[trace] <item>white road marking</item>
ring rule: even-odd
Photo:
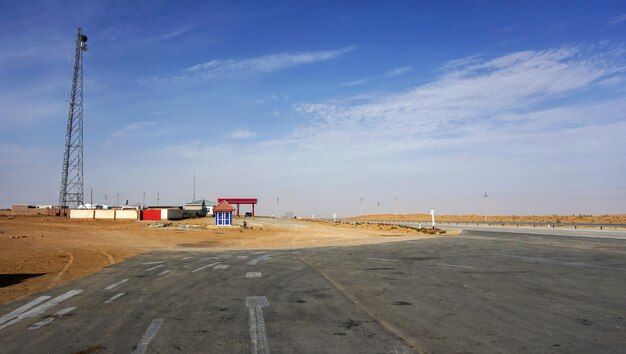
[[[109,299],[103,302],[106,304],[110,304],[111,303],[125,294],[126,293],[119,293],[115,295]]]
[[[151,271],[155,269],[157,269],[165,265],[163,264],[162,264],[146,269],[146,271]]]
[[[503,256],[515,258],[525,259],[527,260],[534,261],[542,263],[562,265],[576,267],[581,268],[595,268],[611,270],[626,271],[626,268],[611,267],[594,265],[582,263],[562,261],[548,259],[537,257],[527,257],[523,256],[507,255],[503,254]]]
[[[150,262],[146,262],[142,263],[144,265],[151,265],[156,264],[165,263],[165,261],[154,261]]]
[[[266,354],[270,353],[266,335],[264,319],[262,311],[262,307],[270,306],[265,296],[253,296],[251,297],[246,297],[246,305],[249,309],[249,315],[250,335],[253,348],[252,349],[253,354],[261,353]]]
[[[246,278],[258,278],[262,277],[262,273],[260,272],[247,272],[246,274]]]
[[[220,258],[218,257],[210,256],[212,257],[205,257],[200,259],[201,261],[210,260],[215,260]]]
[[[473,266],[469,266],[459,265],[449,264],[437,263],[438,266],[449,267],[453,267],[462,268],[471,269],[475,268]]]
[[[50,323],[56,319],[76,309],[76,307],[69,307],[59,311],[53,315],[42,320],[28,327],[29,330],[37,329],[42,327]]]
[[[238,256],[236,257],[242,259],[246,259],[249,257],[246,255],[241,256],[243,255]]]
[[[387,261],[394,262],[398,262],[400,261],[395,259],[379,258],[367,258],[367,259],[372,260]]]
[[[214,269],[226,269],[230,267],[230,265],[220,265],[222,264],[215,266]]]
[[[194,257],[188,256],[190,257],[185,257],[181,259],[184,260],[185,260],[193,258]]]
[[[211,267],[216,265],[221,262],[215,262],[217,263],[213,263],[208,265],[203,266],[192,271],[193,272],[197,272],[206,268]]]
[[[269,255],[265,255],[255,258],[248,262],[249,265],[256,265],[259,261],[266,260],[272,259],[271,258],[271,254],[267,254]]]
[[[71,290],[66,293],[52,299],[43,304],[36,307],[26,312],[22,313],[12,320],[0,326],[0,330],[12,325],[20,321],[25,318],[35,317],[43,313],[50,308],[57,305],[66,300],[82,292],[84,290],[80,289],[81,290]]]
[[[163,322],[163,319],[157,319],[153,320],[140,341],[137,345],[136,349],[131,354],[142,354],[146,352],[148,346],[151,341],[155,337]]]
[[[34,306],[50,298],[52,296],[41,296],[24,305],[13,311],[7,314],[0,317],[0,325],[10,320],[24,312],[28,310]]]
[[[130,279],[124,279],[120,281],[105,288],[105,290],[111,290],[120,285],[128,281]]]
[[[165,270],[163,271],[159,273],[158,272],[158,276],[161,276],[166,274],[170,272],[170,270]]]

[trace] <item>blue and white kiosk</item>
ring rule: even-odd
[[[233,218],[232,214],[235,209],[233,206],[226,201],[221,201],[218,205],[213,208],[213,211],[215,215],[216,225],[221,226],[231,226]]]

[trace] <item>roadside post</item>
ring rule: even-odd
[[[432,227],[434,230],[435,226],[435,209],[430,209],[430,211],[432,222]]]

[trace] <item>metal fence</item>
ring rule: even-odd
[[[462,221],[436,220],[436,225],[466,226],[501,227],[556,228],[571,228],[575,229],[582,228],[598,228],[602,230],[606,228],[626,228],[626,224],[614,224],[582,223],[567,223],[535,222],[488,222]],[[336,219],[328,218],[326,219],[318,219],[327,222],[337,222],[355,224],[363,223],[376,224],[386,224],[416,227],[432,227],[432,220],[358,220]]]

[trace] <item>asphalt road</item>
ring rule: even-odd
[[[287,251],[191,252],[162,252],[135,257],[88,277],[0,308],[0,353],[392,353],[418,352],[449,353],[521,352],[526,353],[625,353],[626,343],[626,241],[618,239],[568,237],[477,231],[467,231],[458,237],[443,237],[357,247],[336,247]]]

